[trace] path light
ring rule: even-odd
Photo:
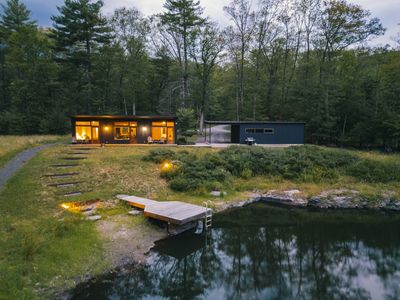
[[[164,162],[162,165],[161,170],[162,172],[166,172],[170,171],[173,167],[174,165],[172,163],[168,162]]]
[[[70,207],[68,204],[64,203],[63,204],[62,202],[61,207],[65,209],[69,209]]]

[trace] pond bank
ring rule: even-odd
[[[81,284],[70,291],[70,299],[104,299],[111,295],[116,298],[154,299],[181,298],[191,299],[198,298],[233,299],[235,292],[240,299],[300,298],[345,298],[359,291],[368,298],[383,299],[385,295],[397,295],[400,291],[397,283],[399,279],[398,267],[393,268],[393,262],[397,262],[400,254],[399,241],[399,228],[400,215],[377,211],[325,210],[291,209],[257,203],[242,209],[231,209],[215,216],[214,226],[207,235],[184,234],[158,241],[147,256],[146,264],[129,264],[93,278]],[[242,283],[238,291],[238,282]]]
[[[386,197],[381,200],[371,200],[363,196],[357,190],[339,189],[335,189],[323,191],[319,195],[308,198],[299,190],[294,189],[285,191],[270,190],[264,194],[256,193],[250,193],[247,200],[239,201],[228,201],[230,202],[218,201],[214,202],[214,214],[224,212],[230,209],[243,207],[260,202],[270,204],[280,205],[288,207],[305,208],[356,210],[379,210],[396,211],[400,212],[400,201],[394,199],[389,192]],[[156,241],[168,237],[166,230],[156,226],[150,222],[144,223],[145,218],[143,215],[135,217],[129,216],[118,215],[103,221],[97,223],[97,228],[106,242],[106,255],[110,260],[113,268],[129,263],[146,261],[146,253],[150,250]],[[140,222],[134,221],[135,218],[140,218]]]
[[[256,194],[249,200],[252,202],[260,201],[268,203],[272,203],[298,207],[305,207],[325,209],[364,209],[400,211],[400,201],[394,198],[394,193],[386,192],[382,194],[382,199],[371,199],[361,195],[359,191],[346,189],[333,189],[321,192],[320,194],[309,198],[304,197],[302,192],[299,190],[293,190],[281,191],[271,190],[263,194]]]
[[[102,236],[105,243],[105,258],[110,261],[110,265],[105,274],[112,273],[117,269],[123,272],[133,265],[146,265],[148,254],[158,241],[162,240],[168,237],[166,230],[151,223],[145,221],[145,217],[141,215],[133,217],[126,215],[117,215],[102,221],[98,222],[96,227]],[[390,198],[372,202],[361,196],[354,190],[339,189],[323,191],[320,195],[309,198],[304,197],[302,192],[298,190],[293,190],[281,191],[271,190],[263,194],[252,193],[247,200],[241,201],[224,202],[222,201],[215,202],[214,213],[225,213],[231,209],[244,207],[256,203],[263,203],[295,208],[316,208],[321,209],[321,213],[327,209],[357,210],[361,211],[372,210],[400,211],[400,202]],[[69,291],[62,291],[57,297],[68,300],[70,296]],[[94,280],[95,276],[90,279],[87,277],[78,282],[78,284],[88,280]]]

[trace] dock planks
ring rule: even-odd
[[[188,223],[194,221],[204,218],[206,211],[205,207],[178,201],[157,201],[149,199],[133,196],[122,195],[118,195],[117,198],[127,202],[131,205],[140,209],[144,209],[144,215],[148,217],[164,221],[172,224],[179,225],[183,225]]]

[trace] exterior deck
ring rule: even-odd
[[[186,203],[178,201],[157,201],[139,197],[134,196],[122,195],[118,195],[117,198],[127,202],[131,205],[137,208],[144,209],[144,214],[145,216],[179,226],[185,225],[194,221],[200,220],[204,218],[206,214],[206,208],[201,206]]]

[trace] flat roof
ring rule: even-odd
[[[305,122],[285,121],[208,121],[208,120],[204,122],[205,124],[216,125],[231,125],[250,124],[305,124]]]
[[[138,120],[143,119],[168,120],[175,120],[177,117],[169,115],[170,116],[152,115],[102,115],[72,115],[71,118],[80,119],[91,119],[95,118],[98,119],[123,119]]]

